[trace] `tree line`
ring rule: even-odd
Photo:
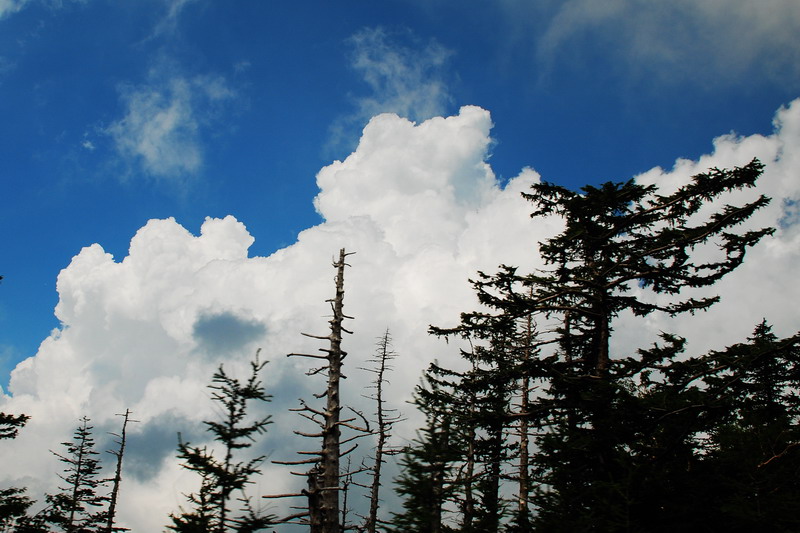
[[[657,343],[630,348],[614,343],[614,320],[623,313],[638,320],[658,312],[672,316],[707,311],[719,298],[692,296],[693,290],[712,286],[743,263],[747,251],[775,229],[744,230],[742,225],[771,200],[760,194],[739,205],[721,204],[729,192],[755,188],[764,166],[756,159],[743,167],[708,170],[670,194],[633,182],[610,182],[573,191],[550,183],[536,183],[523,197],[533,205],[532,217],[555,216],[564,220],[564,231],[538,245],[544,268],[529,273],[509,264],[492,273],[478,272],[472,284],[481,308],[462,312],[458,325],[431,326],[428,333],[459,344],[462,362],[452,367],[431,363],[415,390],[413,403],[425,420],[413,440],[401,449],[390,446],[392,427],[401,417],[385,402],[384,391],[394,354],[388,329],[380,338],[369,370],[375,376],[367,395],[376,409],[367,415],[340,402],[347,353],[342,347],[345,333],[344,276],[348,254],[343,248],[333,264],[336,274],[327,335],[303,334],[324,343],[317,354],[292,353],[319,364],[307,373],[324,379],[324,388],[294,410],[315,430],[294,432],[314,443],[294,460],[274,460],[299,477],[297,492],[252,498],[246,491],[266,458],[241,456],[271,424],[270,417],[247,416],[251,403],[270,401],[259,376],[265,365],[256,354],[246,381],[228,375],[221,364],[211,381],[212,400],[219,403],[221,419],[204,423],[216,445],[196,447],[178,437],[178,455],[184,467],[198,474],[200,490],[187,496],[186,506],[169,517],[169,531],[206,532],[278,530],[286,524],[306,525],[311,533],[354,531],[374,533],[534,532],[800,531],[800,333],[784,339],[774,334],[766,318],[730,344],[700,355],[686,355],[689,342],[678,332],[662,332]],[[100,480],[89,423],[85,418],[60,458],[65,465],[63,493],[46,496],[46,510],[29,517],[31,501],[19,487],[0,491],[0,526],[5,531],[123,531],[114,522],[128,415],[126,411],[113,480]],[[401,470],[393,485],[402,507],[382,509],[382,466],[395,455]],[[14,438],[27,416],[1,414],[0,438]],[[367,491],[364,515],[353,512],[347,495],[354,484]],[[373,452],[353,466],[351,453],[366,436]],[[270,501],[292,501],[291,512],[282,517],[268,511]],[[112,483],[110,496],[98,496],[99,485]]]

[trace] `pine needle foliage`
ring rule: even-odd
[[[201,531],[218,533],[259,531],[273,524],[273,517],[253,508],[245,489],[252,482],[251,478],[259,473],[259,468],[265,457],[261,456],[241,461],[236,458],[237,452],[249,448],[271,423],[271,416],[266,416],[252,420],[247,417],[251,402],[269,402],[271,398],[265,391],[259,376],[266,363],[260,361],[258,352],[250,365],[251,373],[245,382],[229,375],[221,364],[214,374],[210,386],[212,400],[222,406],[222,419],[218,421],[205,421],[205,425],[222,450],[221,456],[215,455],[214,450],[206,446],[196,447],[179,439],[178,456],[183,462],[183,467],[200,475],[201,486],[198,492],[187,496],[191,508],[180,513],[171,515],[172,523],[167,529],[184,533]]]

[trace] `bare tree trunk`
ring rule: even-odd
[[[310,526],[310,533],[339,533],[342,528],[340,521],[340,458],[352,450],[341,451],[341,425],[366,434],[369,430],[351,425],[353,419],[341,420],[340,384],[343,361],[347,354],[341,347],[343,333],[353,333],[342,326],[344,319],[349,317],[343,313],[345,259],[349,254],[341,248],[338,260],[333,263],[337,273],[335,279],[335,297],[326,301],[331,305],[330,333],[326,337],[302,333],[308,337],[329,342],[328,348],[319,348],[325,355],[293,353],[287,355],[305,357],[326,361],[323,367],[308,371],[308,375],[327,373],[327,385],[324,393],[316,396],[325,399],[325,409],[314,409],[301,400],[301,407],[293,410],[299,412],[303,417],[316,423],[321,431],[317,433],[294,432],[302,436],[322,439],[322,447],[317,451],[304,451],[299,454],[315,457],[296,461],[272,461],[277,464],[294,465],[313,465],[306,475],[308,487],[297,494],[287,494],[267,496],[273,498],[306,496],[308,503],[307,510],[284,518],[280,523],[300,523]]]
[[[322,467],[322,503],[322,533],[333,533],[339,531],[339,514],[340,440],[340,386],[342,362],[346,354],[341,349],[344,313],[343,315],[344,287],[345,250],[341,248],[338,262],[333,264],[337,269],[336,282],[336,294],[332,303],[333,315],[330,321],[330,348],[328,352],[328,382],[326,394],[325,426],[323,430]]]
[[[522,348],[523,375],[520,390],[521,395],[520,410],[523,415],[520,419],[519,436],[520,440],[519,455],[519,473],[518,515],[521,519],[529,513],[530,482],[529,439],[529,423],[528,414],[530,410],[530,378],[527,366],[531,358],[531,349],[533,337],[533,329],[532,316],[528,315],[525,320],[524,327],[524,340],[525,344]]]
[[[370,398],[375,400],[377,405],[376,413],[378,438],[375,450],[374,465],[372,469],[372,483],[370,487],[370,505],[369,512],[364,526],[367,533],[375,533],[377,525],[377,515],[380,499],[381,473],[384,456],[387,452],[387,442],[390,436],[390,431],[394,423],[401,418],[385,408],[383,396],[383,386],[386,381],[384,376],[389,367],[389,363],[395,356],[391,349],[391,339],[388,328],[378,342],[378,352],[374,360],[377,364],[377,369],[366,369],[375,373],[376,377],[374,383],[375,395]]]
[[[114,527],[114,523],[116,511],[116,507],[121,479],[123,457],[126,443],[126,430],[128,422],[137,422],[130,419],[130,410],[126,409],[125,413],[117,416],[123,416],[123,423],[121,433],[115,436],[119,438],[118,442],[119,446],[118,450],[108,452],[116,457],[116,464],[115,475],[112,481],[112,489],[109,500],[109,505],[106,528],[107,533],[111,533],[120,529]]]

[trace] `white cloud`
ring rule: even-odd
[[[647,318],[651,333],[662,331],[676,332],[689,340],[689,353],[700,353],[744,340],[764,317],[775,326],[776,334],[786,336],[794,334],[799,328],[795,304],[800,298],[800,285],[794,280],[800,261],[800,226],[795,207],[800,199],[800,182],[797,178],[800,167],[800,99],[778,111],[774,120],[775,134],[768,136],[755,135],[749,136],[726,135],[715,139],[713,153],[703,156],[698,161],[678,160],[672,170],[653,169],[637,177],[637,181],[644,184],[657,184],[666,191],[689,181],[689,177],[713,167],[728,168],[745,165],[756,156],[766,167],[755,189],[737,192],[724,199],[724,203],[737,204],[752,200],[755,194],[764,194],[772,198],[770,205],[756,213],[743,228],[777,227],[777,231],[748,252],[744,264],[736,271],[708,289],[696,294],[719,295],[723,299],[708,312],[693,316],[682,316],[672,319],[657,314]],[[621,344],[632,343],[632,328],[625,326],[632,317],[625,317],[620,322],[617,339]],[[713,249],[702,249],[697,252],[702,255],[713,253]]]
[[[5,478],[29,485],[36,496],[56,483],[57,462],[48,453],[69,435],[79,415],[91,416],[99,433],[117,429],[119,413],[130,407],[139,423],[132,426],[129,465],[122,498],[124,525],[139,531],[158,531],[196,479],[176,466],[174,451],[177,430],[200,442],[199,421],[214,415],[205,386],[219,361],[240,372],[259,345],[268,359],[266,387],[275,398],[269,410],[275,417],[262,449],[276,459],[294,459],[293,451],[303,446],[289,432],[302,422],[286,409],[320,389],[320,382],[304,376],[307,363],[283,356],[292,351],[315,351],[319,345],[299,333],[324,333],[333,273],[329,260],[343,247],[356,252],[346,273],[345,308],[356,335],[347,338],[345,398],[367,409],[360,395],[370,376],[356,369],[373,353],[375,338],[389,326],[398,354],[389,397],[411,417],[397,432],[397,439],[412,437],[416,419],[404,403],[428,361],[455,362],[456,349],[426,335],[427,325],[456,325],[459,313],[476,305],[467,280],[479,269],[491,271],[501,262],[529,269],[540,266],[534,244],[559,230],[558,221],[529,219],[530,206],[519,196],[539,175],[527,168],[501,191],[487,162],[492,122],[487,111],[467,106],[456,115],[415,124],[393,114],[378,115],[366,127],[357,149],[343,161],[333,163],[319,171],[316,205],[326,222],[301,232],[297,243],[265,258],[247,255],[254,238],[235,218],[207,219],[196,237],[171,219],[151,221],[133,237],[128,255],[118,262],[96,244],[83,249],[59,275],[57,315],[63,326],[43,342],[36,355],[20,364],[12,374],[9,396],[0,399],[0,411],[29,413],[33,417],[19,438],[0,447]],[[797,224],[786,227],[751,252],[750,262],[718,287],[724,302],[709,314],[670,323],[654,316],[645,326],[617,327],[618,340],[638,347],[661,328],[687,335],[691,346],[717,346],[743,339],[762,315],[775,322],[780,334],[790,333],[799,289],[794,281],[800,247]],[[758,223],[771,224],[784,217],[786,203],[798,200],[797,172],[800,167],[800,100],[778,113],[774,135],[717,138],[714,153],[695,161],[679,161],[671,171],[655,169],[637,178],[669,187],[708,167],[739,165],[758,155],[768,166],[759,188],[775,198]],[[289,492],[304,482],[271,465],[260,481],[261,493]]]
[[[5,17],[9,16],[21,10],[30,0],[0,0],[0,20]]]
[[[796,86],[800,81],[800,50],[795,36],[800,32],[800,3],[793,0],[758,0],[706,1],[680,0],[658,3],[644,1],[612,0],[600,3],[589,0],[532,3],[515,0],[504,0],[503,4],[515,40],[532,43],[540,66],[546,74],[554,64],[572,63],[576,67],[599,56],[609,55],[615,58],[614,63],[628,74],[683,82],[689,80],[707,85],[747,78],[766,78],[773,82],[790,83]],[[588,48],[593,56],[585,55]],[[588,41],[592,47],[582,46]]]
[[[350,38],[354,51],[352,57],[353,68],[360,73],[373,92],[372,96],[360,99],[361,112],[368,117],[384,112],[392,112],[414,120],[422,120],[444,113],[450,100],[443,78],[443,67],[452,53],[434,41],[422,45],[411,33],[404,35],[412,41],[409,45],[402,44],[398,35],[392,35],[381,27],[364,29]]]
[[[155,29],[153,35],[154,36],[174,30],[177,24],[179,16],[185,7],[197,0],[164,0],[166,11],[164,18],[160,20]]]
[[[145,174],[159,178],[178,179],[196,175],[202,168],[204,147],[202,131],[210,126],[223,104],[234,96],[234,92],[223,78],[211,76],[180,77],[167,75],[169,68],[163,65],[151,71],[149,83],[139,86],[126,86],[121,89],[121,96],[126,109],[124,117],[107,127],[106,132],[113,138],[118,154],[130,165],[138,166]]]
[[[393,113],[417,122],[445,114],[452,98],[448,91],[446,81],[446,64],[452,53],[434,40],[425,43],[409,30],[390,32],[380,27],[363,29],[352,36],[347,43],[353,48],[350,58],[351,66],[362,78],[370,90],[368,95],[355,97],[356,111],[338,120],[332,127],[332,145],[342,144],[353,126],[360,127],[371,118],[382,113]]]

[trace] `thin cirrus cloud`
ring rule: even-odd
[[[352,132],[380,113],[393,113],[414,121],[420,121],[447,113],[452,97],[447,87],[447,68],[452,52],[433,39],[424,43],[412,30],[400,30],[390,31],[381,27],[365,28],[351,36],[347,41],[350,48],[350,66],[360,77],[368,88],[367,96],[353,96],[354,111],[339,118],[331,127],[328,149],[348,144]]]
[[[555,64],[571,63],[577,67],[587,61],[596,61],[598,57],[611,56],[621,75],[639,77],[655,77],[662,81],[693,82],[706,86],[754,75],[773,82],[800,84],[800,49],[796,43],[800,25],[800,4],[793,0],[753,0],[709,1],[677,0],[665,3],[619,0],[600,2],[577,0],[531,4],[517,0],[505,0],[502,4],[513,40],[530,41],[543,77],[551,72]],[[586,55],[586,41],[592,42],[591,57]]]
[[[359,370],[374,351],[375,338],[389,327],[398,355],[388,394],[409,419],[395,430],[396,445],[413,437],[417,415],[405,404],[424,367],[435,358],[446,366],[456,364],[458,349],[426,335],[427,325],[455,326],[459,313],[477,306],[467,280],[479,270],[490,272],[500,263],[518,265],[523,271],[542,267],[534,245],[560,230],[558,220],[528,218],[531,206],[519,196],[540,176],[527,168],[501,189],[488,162],[492,122],[487,110],[464,106],[457,115],[435,118],[416,124],[390,113],[370,120],[353,154],[320,170],[316,206],[326,221],[301,233],[294,244],[267,257],[251,257],[247,251],[255,239],[236,218],[208,219],[194,236],[172,219],[150,221],[133,236],[128,256],[117,262],[97,244],[84,248],[59,275],[57,315],[63,325],[43,342],[36,355],[20,364],[11,375],[10,396],[0,397],[0,411],[28,413],[33,417],[20,437],[4,445],[16,459],[4,469],[5,480],[29,486],[34,498],[51,489],[58,466],[47,450],[57,447],[79,416],[90,415],[99,433],[119,430],[116,414],[130,408],[139,422],[129,429],[137,450],[133,452],[119,519],[135,531],[158,531],[182,502],[180,493],[195,490],[196,478],[179,468],[169,436],[181,431],[202,445],[201,421],[215,416],[205,386],[221,360],[232,374],[243,374],[257,346],[270,361],[265,374],[266,390],[275,397],[267,409],[275,419],[258,451],[280,460],[293,460],[295,450],[309,448],[290,432],[303,422],[287,410],[319,390],[322,383],[305,375],[309,366],[285,353],[315,353],[319,345],[299,333],[324,334],[332,288],[330,260],[342,246],[354,252],[345,276],[345,311],[354,318],[346,341],[348,377],[342,392],[346,402],[369,413],[372,407],[360,396],[372,376]],[[800,197],[800,100],[777,112],[772,135],[724,136],[715,139],[713,152],[696,161],[678,160],[672,169],[655,168],[635,179],[672,188],[706,168],[738,166],[758,156],[767,166],[758,188],[774,200],[750,226],[782,225],[778,232],[750,251],[744,266],[712,288],[723,300],[709,312],[693,317],[620,317],[615,324],[617,353],[630,353],[656,339],[660,330],[687,336],[691,352],[742,341],[762,318],[772,321],[779,335],[793,334],[794,306],[800,295],[795,277],[800,255],[800,227],[791,212]],[[268,463],[257,485],[262,494],[293,492],[303,481]],[[208,342],[220,335],[222,345]]]
[[[30,0],[0,0],[0,20],[17,12],[21,10]]]
[[[348,40],[352,47],[351,66],[370,87],[372,96],[358,99],[360,112],[366,119],[383,112],[390,112],[418,121],[443,114],[451,100],[443,76],[444,67],[452,53],[437,42],[416,43],[412,46],[403,44],[403,39],[420,40],[409,31],[392,34],[382,27],[362,29]]]
[[[224,78],[216,76],[172,77],[155,70],[150,76],[148,83],[136,86],[123,86],[120,91],[125,110],[124,116],[107,127],[105,131],[113,139],[117,154],[125,164],[155,178],[178,179],[190,177],[200,172],[203,164],[204,131],[211,126],[226,102],[232,99],[235,93]]]

